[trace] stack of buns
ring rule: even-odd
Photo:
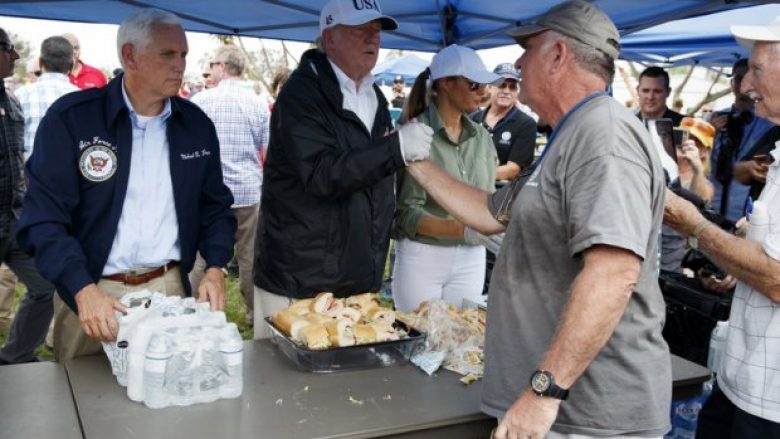
[[[395,312],[391,309],[380,307],[380,302],[374,293],[366,293],[348,297],[343,299],[335,298],[331,292],[322,292],[314,298],[299,300],[272,316],[271,320],[274,326],[295,342],[301,344],[310,349],[316,350],[398,340],[402,334],[392,326],[395,321]]]

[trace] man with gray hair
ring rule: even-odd
[[[197,94],[191,100],[207,114],[214,124],[219,138],[223,177],[234,198],[232,209],[238,223],[235,252],[239,267],[240,289],[246,305],[246,319],[248,324],[253,325],[253,292],[252,273],[255,239],[262,185],[262,167],[259,154],[264,153],[268,144],[270,116],[265,102],[253,92],[251,85],[242,79],[247,59],[241,49],[234,45],[222,45],[215,52],[213,59],[209,64],[211,78],[216,87]],[[198,284],[205,267],[205,260],[198,256],[190,278],[193,284]]]
[[[73,49],[69,41],[63,37],[53,36],[42,41],[39,62],[41,74],[37,82],[20,87],[14,93],[22,106],[25,118],[25,134],[24,149],[25,159],[28,159],[33,150],[33,141],[39,124],[49,107],[64,94],[79,90],[79,88],[69,82],[68,76],[73,62]]]
[[[185,70],[188,45],[180,20],[171,13],[145,8],[125,19],[118,29],[117,47],[124,73],[104,87],[68,94],[53,104],[41,122],[35,141],[35,152],[27,163],[29,186],[20,223],[18,240],[23,249],[34,254],[39,271],[56,286],[59,297],[55,304],[54,348],[57,361],[101,352],[100,341],[116,340],[118,326],[114,311],[127,311],[118,300],[126,293],[146,289],[176,296],[192,293],[187,274],[191,271],[197,251],[206,259],[206,273],[198,288],[198,300],[210,302],[212,310],[223,310],[225,303],[224,267],[232,255],[236,223],[230,207],[234,200],[222,180],[218,139],[213,124],[199,108],[177,96]]]
[[[720,366],[716,367],[717,383],[700,413],[696,437],[701,439],[780,438],[780,301],[780,149],[777,141],[768,156],[766,183],[748,215],[749,222],[745,239],[724,231],[703,217],[693,205],[670,192],[666,193],[664,221],[688,239],[689,246],[697,249],[738,280],[732,301],[726,340]],[[780,125],[780,35],[780,15],[767,25],[735,25],[730,29],[739,44],[750,50],[749,68],[742,79],[740,92],[754,102],[756,115]]]
[[[260,302],[265,316],[289,305],[291,298],[312,297],[322,291],[331,291],[338,297],[378,290],[381,285],[395,205],[395,174],[407,164],[428,157],[433,130],[423,124],[411,122],[394,131],[385,98],[370,75],[379,55],[380,31],[397,29],[397,21],[382,13],[377,0],[330,0],[321,11],[319,48],[307,51],[281,91],[272,113],[270,144],[266,163],[256,250],[255,277],[255,307]],[[255,324],[255,336],[268,335]]]
[[[577,0],[559,4],[530,24],[510,33],[525,50],[515,65],[522,73],[521,100],[554,128],[542,157],[510,184],[491,195],[454,180],[428,160],[411,164],[408,170],[437,201],[463,223],[484,233],[507,232],[490,283],[485,348],[486,358],[482,410],[500,420],[493,438],[660,437],[668,431],[672,379],[669,350],[661,334],[666,309],[657,281],[658,240],[663,210],[664,174],[646,127],[628,110],[604,92],[612,80],[619,51],[619,33],[609,18],[591,3]]]

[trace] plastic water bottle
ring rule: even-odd
[[[145,356],[143,380],[144,390],[144,403],[147,407],[156,409],[165,407],[169,405],[169,400],[164,387],[166,370],[167,364],[172,355],[167,340],[164,336],[153,336],[150,342]]]
[[[217,345],[214,339],[210,337],[205,337],[201,344],[201,364],[196,369],[196,393],[195,402],[204,403],[212,402],[220,398],[220,387],[225,381],[223,373],[220,367],[221,360]]]
[[[754,241],[763,242],[769,231],[769,216],[765,202],[761,201],[754,201],[752,207],[752,211],[749,216],[749,220],[746,238]]]
[[[726,342],[729,321],[718,321],[711,334],[710,342],[707,361],[707,367],[715,373],[718,373]]]
[[[236,323],[228,323],[222,333],[222,337],[220,347],[220,352],[227,370],[228,380],[220,387],[220,397],[228,399],[238,397],[242,394],[243,380],[243,342],[237,328]]]

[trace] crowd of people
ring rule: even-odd
[[[271,109],[243,78],[248,62],[240,49],[228,44],[217,49],[203,74],[206,88],[187,100],[180,95],[188,47],[181,20],[168,12],[145,8],[123,20],[116,41],[122,68],[111,81],[81,60],[78,39],[72,35],[54,36],[42,41],[35,82],[0,97],[0,258],[27,288],[0,354],[0,364],[31,363],[53,320],[53,347],[57,362],[100,352],[100,341],[116,340],[122,295],[147,288],[169,295],[192,295],[215,310],[225,309],[227,264],[235,254],[247,320],[259,338],[270,335],[261,320],[299,300],[328,290],[340,297],[381,289],[391,238],[395,243],[392,295],[397,309],[411,311],[424,301],[439,299],[456,306],[482,297],[486,261],[485,238],[500,242],[489,290],[482,410],[498,421],[493,438],[661,437],[670,429],[671,355],[662,334],[666,309],[658,281],[659,269],[682,271],[681,252],[693,248],[712,260],[724,273],[693,273],[716,294],[734,294],[727,341],[715,388],[701,414],[697,438],[780,437],[780,305],[780,187],[777,181],[780,99],[774,75],[780,75],[780,25],[734,27],[735,37],[752,55],[733,64],[731,81],[735,105],[702,118],[686,117],[667,107],[670,77],[661,67],[649,67],[639,75],[637,112],[631,111],[608,95],[620,49],[620,34],[611,20],[593,3],[568,0],[509,33],[525,51],[517,61],[488,69],[473,50],[453,44],[439,51],[406,94],[402,77],[395,83],[390,103],[373,80],[382,33],[399,27],[375,2],[329,1],[320,12],[320,36],[293,72],[280,72],[274,80]],[[666,151],[655,143],[645,123],[666,118],[688,136]],[[19,56],[6,31],[0,28],[0,76],[9,77]],[[748,221],[754,201],[768,207],[769,229],[757,239]],[[736,233],[729,233],[702,216],[703,207],[734,223]],[[550,129],[542,156],[534,157],[538,124]],[[387,109],[391,106],[404,108],[397,122]],[[520,103],[529,106],[539,122],[521,110]]]

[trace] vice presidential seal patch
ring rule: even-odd
[[[113,176],[117,168],[117,158],[115,153],[109,148],[103,145],[95,144],[85,148],[82,153],[79,161],[81,174],[88,180],[94,182],[101,182],[107,180]]]

